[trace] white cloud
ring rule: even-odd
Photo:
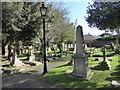
[[[90,28],[88,27],[84,28],[83,26],[83,33],[85,34],[89,34],[87,33],[94,35],[99,35],[105,32],[100,30],[99,30],[96,28]]]

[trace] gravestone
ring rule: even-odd
[[[111,85],[115,86],[120,87],[120,83],[118,81],[112,80]]]
[[[71,74],[72,76],[77,77],[80,79],[86,80],[90,80],[91,77],[93,73],[92,73],[90,68],[88,68],[88,59],[86,54],[85,56],[85,53],[83,43],[83,33],[82,28],[80,25],[77,27],[76,34],[76,54],[75,54],[72,56],[74,60],[74,69],[72,73]]]
[[[113,42],[110,43],[110,44],[113,51],[116,49],[114,48],[115,46]]]
[[[47,58],[48,61],[53,61],[55,59],[51,58]]]
[[[106,47],[104,45],[102,48],[103,58],[103,60],[99,65],[94,67],[93,69],[98,70],[110,70],[111,68],[110,63],[107,59],[106,61]]]
[[[103,70],[110,70],[111,69],[110,62],[106,60],[106,48],[107,47],[103,46],[102,50],[103,56],[103,60],[101,64],[100,62],[100,68]]]
[[[14,66],[22,66],[23,65],[22,61],[20,61],[17,57],[15,53],[15,57]],[[14,57],[11,58],[14,59]]]
[[[110,58],[109,56],[108,61],[112,61],[113,60],[111,56]]]
[[[84,49],[87,49],[87,44],[84,44]]]
[[[30,49],[30,53],[29,60],[30,62],[35,61],[35,54],[34,56],[33,51],[31,47]]]
[[[15,50],[16,49],[12,49],[11,53],[10,54],[10,65],[17,66],[22,66],[23,65],[22,61],[19,60],[19,58],[17,58],[17,54]]]
[[[102,49],[103,57],[103,61],[106,61],[106,47],[104,45]]]

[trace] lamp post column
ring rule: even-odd
[[[47,73],[47,69],[46,56],[46,46],[45,33],[45,19],[43,17],[43,34],[44,46],[44,63],[43,74],[46,74]]]

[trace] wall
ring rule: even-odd
[[[103,47],[101,46],[111,43],[109,42],[114,42],[112,43],[116,44],[116,40],[94,40],[91,44],[92,47]]]

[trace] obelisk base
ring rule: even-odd
[[[76,55],[73,56],[74,60],[74,69],[72,73],[71,74],[72,77],[76,77],[83,80],[90,80],[92,76],[93,73],[89,67],[88,68],[88,63],[87,56],[83,55],[74,54]]]

